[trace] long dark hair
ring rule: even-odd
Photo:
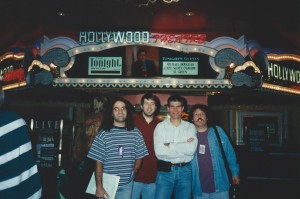
[[[107,131],[111,131],[109,130],[112,129],[114,120],[113,115],[113,108],[114,104],[118,101],[120,101],[124,103],[126,107],[127,115],[125,122],[125,126],[128,131],[130,131],[134,129],[134,123],[132,115],[133,110],[133,106],[130,103],[130,102],[122,98],[116,98],[109,102],[108,106],[105,110],[104,121],[103,119],[103,124],[102,128]]]
[[[194,112],[198,109],[199,109],[205,113],[206,115],[207,120],[208,118],[207,122],[207,126],[210,127],[214,125],[215,125],[215,121],[214,116],[212,111],[207,105],[203,104],[196,104],[192,106],[189,112],[189,120],[192,124],[193,122],[193,118]]]

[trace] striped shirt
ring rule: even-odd
[[[101,130],[95,138],[88,155],[89,158],[99,161],[103,164],[103,172],[116,175],[120,177],[119,185],[121,186],[126,184],[132,181],[132,177],[135,160],[142,158],[148,155],[148,151],[147,149],[141,133],[136,127],[131,131],[127,131],[126,128],[114,127],[109,131]]]
[[[3,199],[9,198],[18,199],[37,199],[41,198],[41,192],[42,192],[40,175],[39,175],[36,163],[33,155],[31,143],[29,136],[27,127],[25,121],[18,115],[12,112],[0,110],[0,198]]]

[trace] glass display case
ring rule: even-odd
[[[265,151],[266,147],[273,146],[282,146],[283,140],[287,135],[286,133],[287,131],[285,123],[286,123],[286,115],[282,112],[237,112],[237,128],[236,126],[237,132],[237,139],[238,145],[247,145],[251,151]]]

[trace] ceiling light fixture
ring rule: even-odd
[[[143,6],[147,6],[151,3],[152,4],[156,3],[158,0],[147,0],[146,3],[144,3],[138,4],[139,7]],[[174,2],[175,3],[181,1],[179,0],[162,0],[163,2],[169,4]]]
[[[187,16],[192,16],[196,13],[189,11],[184,14]]]
[[[163,0],[163,2],[167,3],[178,2],[180,0]]]
[[[66,16],[66,13],[62,11],[58,11],[57,14],[57,15],[62,17]]]

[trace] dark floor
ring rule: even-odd
[[[241,179],[240,192],[241,190],[240,199],[263,199],[267,198],[274,199],[300,199],[300,153],[297,151],[277,151],[270,149],[270,150],[259,153],[248,152],[244,150],[237,150],[237,153],[240,164],[241,170]]]
[[[259,153],[249,153],[249,152],[237,149],[237,154],[241,169],[241,183],[239,187],[238,198],[236,199],[300,199],[300,152],[278,152],[271,151]],[[65,199],[78,199],[77,197],[73,197],[78,189],[76,186],[80,183],[77,181],[69,180],[69,183],[63,183],[67,189],[61,190],[65,197]],[[49,197],[43,197],[43,199],[54,199],[54,194]],[[45,191],[52,186],[46,186]],[[47,193],[53,193],[55,188]],[[49,183],[49,175],[47,178],[47,183]],[[88,199],[86,198],[79,198],[80,199]]]
[[[299,199],[300,197],[300,182],[299,180],[279,179],[247,179],[247,180],[242,183],[241,182],[240,191],[240,199],[267,199],[265,198],[272,199]]]

